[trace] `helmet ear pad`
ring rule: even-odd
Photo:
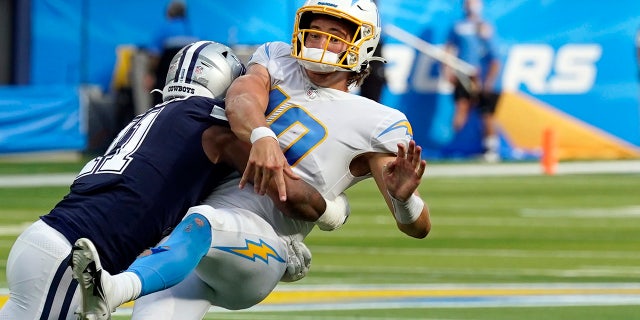
[[[369,67],[370,63],[369,61],[366,61],[362,62],[360,66],[360,70],[365,70]]]

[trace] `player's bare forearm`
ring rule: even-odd
[[[254,190],[261,195],[266,194],[268,187],[272,180],[275,180],[278,190],[280,201],[286,201],[287,193],[284,178],[285,174],[295,179],[300,178],[293,173],[280,149],[275,133],[269,128],[264,115],[269,99],[270,77],[266,68],[258,64],[254,64],[249,67],[247,74],[236,79],[228,90],[226,98],[226,114],[232,130],[241,141],[246,142],[250,141],[253,145],[245,168],[238,187],[243,188],[247,182],[253,181]]]
[[[249,69],[246,75],[239,77],[232,83],[227,92],[226,97],[226,115],[231,126],[232,131],[243,141],[249,141],[252,130],[258,127],[267,126],[264,114],[268,103],[269,81],[269,77],[268,73],[264,67],[257,65],[252,65]]]
[[[404,233],[414,238],[422,239],[427,236],[431,229],[430,213],[426,202],[417,220],[412,223],[408,224],[404,224],[396,222],[398,229]]]
[[[396,220],[396,224],[399,230],[408,235],[415,238],[425,238],[430,231],[431,225],[429,211],[426,203],[421,199],[417,189],[420,183],[426,167],[426,162],[421,159],[421,148],[416,145],[415,141],[411,141],[408,146],[398,144],[398,156],[376,155],[371,157],[369,161],[373,177],[391,212]]]
[[[322,195],[313,187],[301,179],[296,180],[286,177],[285,180],[288,192],[286,201],[279,201],[277,188],[273,182],[269,188],[267,194],[272,200],[276,206],[284,215],[294,219],[309,221],[316,221],[324,212],[326,208],[326,202]]]
[[[293,179],[285,174],[285,181],[286,185],[289,190],[287,200],[283,202],[279,199],[277,187],[275,181],[271,181],[267,193],[275,204],[278,209],[291,218],[309,221],[316,221],[320,215],[322,215],[326,208],[325,200],[319,192],[301,179]],[[205,131],[203,135],[203,147],[209,158],[214,163],[225,163],[232,166],[241,173],[245,169],[249,155],[250,149],[250,145],[239,140],[228,128],[219,126],[213,126]]]

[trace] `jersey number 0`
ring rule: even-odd
[[[270,91],[269,104],[267,110],[267,122],[278,137],[281,144],[285,144],[283,150],[288,163],[293,167],[315,148],[323,142],[327,136],[327,129],[319,120],[311,115],[303,106],[286,103],[290,98],[277,89]]]

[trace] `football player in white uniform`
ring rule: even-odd
[[[417,192],[426,164],[421,158],[421,148],[412,141],[412,129],[404,114],[397,110],[348,92],[349,86],[358,85],[364,79],[381,31],[377,6],[370,0],[310,0],[297,11],[292,45],[274,41],[260,46],[250,60],[247,74],[237,79],[228,91],[226,114],[233,130],[240,140],[252,142],[251,153],[244,174],[215,189],[202,205],[189,211],[198,212],[211,224],[211,246],[194,271],[184,281],[166,290],[152,293],[144,287],[174,275],[161,267],[163,263],[152,254],[139,260],[148,259],[126,273],[135,274],[141,279],[124,295],[118,275],[99,274],[97,278],[89,275],[82,281],[95,283],[99,294],[85,293],[82,298],[97,300],[96,304],[113,308],[121,303],[140,297],[135,303],[133,319],[201,319],[212,305],[230,309],[244,309],[259,303],[269,294],[280,280],[288,281],[301,279],[308,269],[311,255],[301,242],[317,224],[322,230],[332,230],[344,223],[347,204],[343,192],[357,182],[373,177],[400,231],[412,237],[425,238],[431,227],[428,208]],[[318,190],[327,200],[327,210],[315,221],[296,220],[282,214],[268,197],[260,197],[277,183],[281,201],[286,199],[285,175],[299,176]],[[237,185],[243,187],[253,178],[254,190],[244,189],[238,193]],[[89,261],[99,264],[98,256],[85,249]],[[291,244],[286,252],[278,242]]]
[[[292,45],[279,42],[267,43],[257,49],[249,63],[247,74],[235,80],[229,89],[226,112],[233,131],[241,140],[254,142],[240,185],[244,185],[249,177],[254,177],[254,190],[263,195],[271,178],[282,185],[283,171],[291,164],[295,172],[326,196],[336,196],[360,180],[373,177],[397,221],[398,228],[410,236],[423,239],[431,229],[428,209],[415,191],[419,182],[394,181],[393,169],[397,163],[403,163],[405,159],[397,153],[399,145],[410,146],[409,156],[416,150],[411,146],[412,128],[402,112],[348,92],[350,86],[359,85],[367,74],[368,64],[379,41],[381,29],[378,11],[373,1],[312,0],[307,2],[296,13]],[[419,160],[414,173],[419,173],[427,163]]]

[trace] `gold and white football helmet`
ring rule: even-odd
[[[372,0],[309,0],[297,10],[292,38],[292,56],[298,59],[299,63],[307,69],[318,72],[351,71],[359,72],[366,69],[370,60],[382,60],[373,56],[375,49],[379,42],[381,35],[381,29],[378,8]],[[318,30],[309,29],[313,15],[328,15],[352,23],[354,26],[350,41]],[[336,55],[325,49],[318,49],[306,48],[304,44],[305,37],[312,33],[320,33],[333,41],[340,41],[346,44],[346,50]]]

